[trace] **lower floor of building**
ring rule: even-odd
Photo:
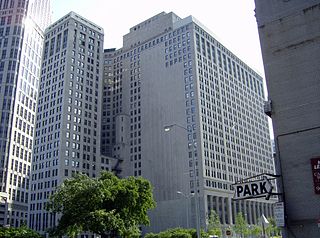
[[[215,195],[207,195],[205,200],[206,206],[206,213],[210,214],[210,211],[213,210],[219,215],[221,224],[230,225],[235,224],[237,214],[241,213],[248,224],[258,224],[263,214],[266,218],[273,217],[273,205],[275,201],[271,200],[267,201],[262,199],[246,200],[234,200],[230,197]]]

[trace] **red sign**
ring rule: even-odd
[[[230,230],[226,230],[226,235],[229,236],[231,235],[231,231]]]
[[[314,190],[316,194],[320,194],[320,157],[316,157],[318,158],[313,158],[311,159],[312,173],[314,185]]]

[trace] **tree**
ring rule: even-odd
[[[277,227],[275,219],[273,217],[269,217],[268,219],[269,223],[269,225],[266,229],[266,230],[270,237],[272,235],[276,235],[280,234],[281,229],[278,227]]]
[[[208,219],[208,233],[211,235],[215,235],[219,237],[222,235],[221,223],[220,220],[219,216],[216,212],[215,210],[211,210]]]
[[[129,177],[124,179],[120,179],[111,173],[107,172],[103,172],[99,178],[90,178],[86,175],[82,174],[77,174],[73,178],[65,180],[51,197],[47,207],[48,211],[61,214],[59,223],[51,232],[52,235],[67,235],[70,237],[74,237],[80,233],[86,231],[92,232],[100,235],[104,237],[109,234],[118,234],[124,237],[135,237],[139,236],[140,232],[138,228],[139,225],[149,225],[149,219],[147,215],[147,211],[155,207],[155,202],[152,195],[152,188],[150,182],[142,178]]]
[[[248,224],[243,216],[243,214],[241,212],[236,215],[234,229],[236,233],[240,235],[240,237],[246,237],[248,234],[249,233]]]
[[[253,225],[250,231],[250,233],[254,236],[259,237],[257,236],[261,235],[262,231],[262,227],[258,225]]]
[[[13,238],[11,237],[18,238],[42,238],[42,236],[36,232],[30,229],[25,226],[23,226],[18,228],[12,227],[0,227],[0,237],[5,238]]]
[[[156,234],[152,233],[149,233],[145,235],[145,238],[197,238],[197,233],[195,229],[174,228],[173,228],[172,228]],[[201,230],[201,238],[209,238],[209,234]]]
[[[174,228],[161,232],[157,234],[151,233],[146,234],[145,237],[146,238],[192,238],[192,233],[196,231],[195,230],[179,228]]]

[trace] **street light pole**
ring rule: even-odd
[[[189,198],[195,195],[193,194],[195,193],[192,193],[188,195],[186,195],[180,191],[177,191],[177,194],[179,194],[186,198],[186,201],[189,202]],[[186,210],[187,226],[188,229],[189,227],[189,208],[187,203]]]
[[[0,199],[4,201],[5,205],[4,212],[4,221],[3,226],[6,227],[8,226],[7,222],[8,208],[8,200],[7,193],[3,192],[0,192]]]
[[[194,151],[194,142],[193,145],[192,152],[192,156],[194,171],[194,191],[195,197],[194,195],[195,203],[195,208],[196,224],[197,238],[201,238],[200,230],[200,226],[199,207],[199,198],[197,180],[196,160],[195,158]]]
[[[199,199],[197,181],[196,159],[194,153],[194,141],[192,144],[192,159],[194,174],[193,173],[194,191],[195,208],[195,212],[196,226],[197,238],[201,238],[200,227],[200,222],[199,209],[200,211],[199,204]],[[164,131],[167,132],[169,132],[173,127],[177,127],[182,129],[186,131],[187,133],[189,130],[187,128],[178,124],[172,124],[164,127]]]

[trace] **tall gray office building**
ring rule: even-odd
[[[75,13],[71,12],[46,29],[41,72],[41,79],[39,83],[39,94],[34,145],[34,154],[32,164],[32,174],[30,203],[29,210],[30,214],[29,225],[32,229],[44,233],[49,228],[55,226],[58,219],[55,214],[49,213],[45,210],[45,204],[58,185],[78,171],[93,177],[99,176],[100,170],[109,168],[109,159],[100,155],[100,128],[103,58],[103,29]]]
[[[279,191],[283,193],[281,197],[285,210],[283,217],[285,217],[285,224],[283,237],[315,238],[320,236],[320,150],[319,138],[320,128],[320,82],[319,78],[320,72],[319,64],[320,58],[320,28],[320,1],[311,0],[305,1],[294,0],[288,1],[262,1],[256,0],[256,14],[266,75],[267,85],[269,92],[269,113],[273,121],[276,150],[277,171],[283,177],[279,185]]]
[[[242,179],[262,173],[274,173],[274,167],[267,119],[263,109],[264,101],[263,78],[220,43],[207,28],[191,16],[183,19],[172,13],[161,13],[133,27],[123,38],[123,47],[119,49],[109,49],[104,51],[104,79],[102,121],[102,152],[107,155],[117,157],[122,176],[142,176],[150,180],[154,187],[154,196],[157,202],[157,208],[150,213],[152,230],[159,231],[171,227],[195,227],[195,220],[194,192],[199,191],[200,223],[204,227],[208,213],[213,209],[219,213],[223,224],[227,226],[234,223],[236,214],[241,210],[250,224],[257,223],[261,215],[272,216],[272,202],[260,200],[233,201],[232,184]]]
[[[1,199],[0,210],[0,224],[4,225],[19,226],[27,223],[29,187],[29,178],[31,166],[33,143],[33,138],[40,71],[43,40],[43,29],[49,24],[51,11],[50,6],[50,0],[0,0],[0,101],[1,122],[0,127],[0,195]]]

